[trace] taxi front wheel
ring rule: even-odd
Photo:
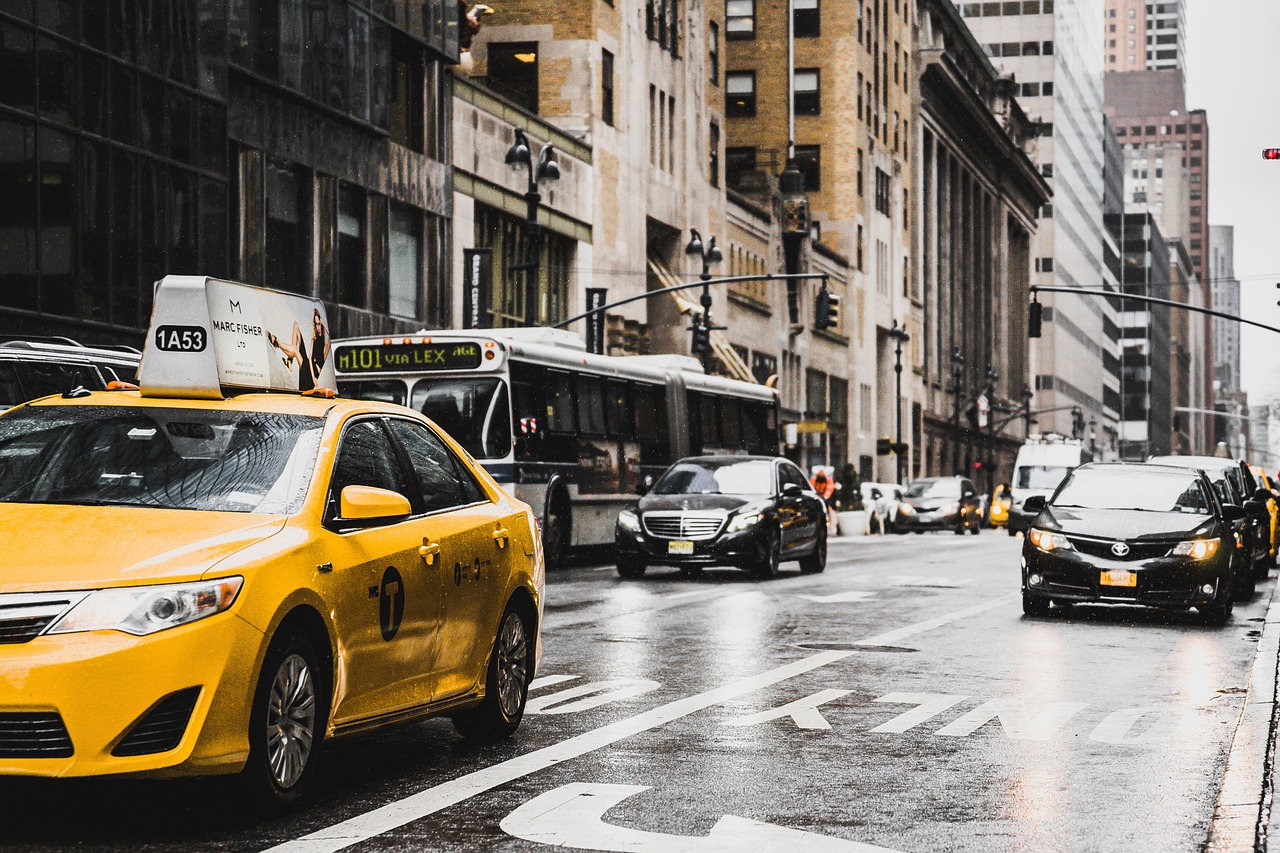
[[[489,662],[485,698],[477,707],[456,714],[453,718],[454,727],[463,737],[480,740],[498,740],[508,737],[516,731],[524,713],[530,677],[533,667],[533,641],[529,626],[516,603],[508,604],[501,621]]]
[[[302,634],[290,633],[277,636],[268,651],[260,675],[250,718],[249,738],[250,753],[242,778],[249,792],[259,803],[268,807],[291,806],[301,801],[315,773],[317,753],[325,730],[328,696],[324,678],[313,646]]]

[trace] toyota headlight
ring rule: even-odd
[[[728,532],[736,532],[748,529],[760,523],[763,517],[759,511],[735,516],[730,522],[728,528]]]
[[[105,589],[90,593],[56,623],[47,633],[53,634],[105,630],[115,630],[141,636],[196,621],[226,610],[233,604],[243,583],[243,577],[230,577],[215,580],[165,585]]]
[[[1220,543],[1220,539],[1210,539],[1190,540],[1177,543],[1171,552],[1171,556],[1188,556],[1196,560],[1202,560],[1214,555]]]
[[[619,513],[617,521],[620,528],[633,533],[640,531],[640,523],[638,515],[633,510],[625,509]]]
[[[1058,550],[1076,550],[1066,536],[1060,533],[1031,528],[1029,532],[1029,536],[1031,543],[1043,551],[1050,552]]]

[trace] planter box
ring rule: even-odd
[[[837,528],[840,536],[862,536],[868,534],[868,524],[870,512],[866,510],[858,511],[845,511],[837,513]]]

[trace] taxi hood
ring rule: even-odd
[[[0,592],[31,592],[72,590],[196,580],[222,560],[281,531],[286,521],[285,516],[130,507],[0,503],[0,530],[4,531],[5,546],[0,556]]]

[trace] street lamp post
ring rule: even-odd
[[[987,428],[988,432],[988,456],[986,462],[986,466],[988,474],[988,484],[987,493],[993,493],[995,486],[995,460],[996,452],[995,448],[994,415],[994,404],[995,386],[998,381],[999,374],[990,363],[986,373],[987,384],[984,394],[988,402]]]
[[[524,196],[527,206],[526,218],[523,228],[525,240],[525,259],[517,268],[525,271],[524,304],[524,321],[527,326],[537,325],[538,274],[541,236],[541,228],[537,220],[541,197],[539,186],[540,181],[559,180],[560,172],[553,145],[549,143],[543,145],[535,160],[527,137],[522,129],[514,130],[515,141],[506,154],[505,162],[514,171],[518,172],[523,170],[527,172],[527,188]],[[560,307],[554,303],[548,307],[550,319],[554,322]]]
[[[1091,454],[1096,453],[1097,423],[1096,417],[1091,416],[1088,423],[1089,427],[1089,437]]]
[[[955,472],[963,476],[966,472],[962,471],[961,430],[961,403],[963,370],[966,360],[960,349],[956,348],[952,354],[954,406],[953,418],[954,422],[954,462]]]
[[[910,336],[904,326],[899,326],[896,319],[893,326],[888,334],[895,342],[896,415],[896,441],[895,445],[896,467],[896,482],[903,485],[904,481],[905,454],[903,451],[902,424],[902,347],[904,343],[910,340]]]
[[[699,354],[705,371],[709,375],[712,371],[713,356],[710,345],[710,333],[715,328],[712,324],[711,309],[713,301],[710,291],[710,285],[706,283],[711,279],[710,266],[723,261],[723,254],[716,244],[716,237],[710,236],[704,245],[697,229],[691,229],[691,238],[685,249],[686,253],[700,258],[702,265],[700,280],[704,282],[700,301],[702,312],[700,321],[695,320],[695,325],[699,323],[706,343]]]

